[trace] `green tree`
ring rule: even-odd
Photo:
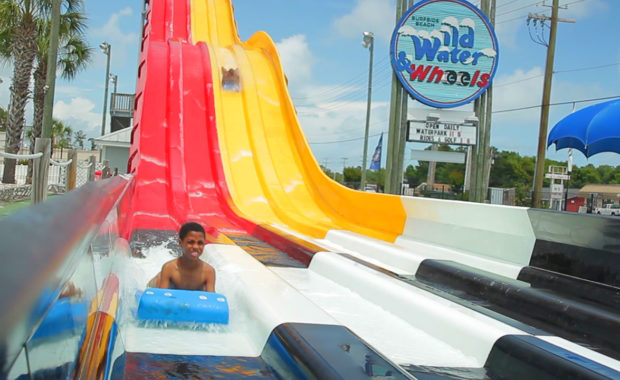
[[[589,164],[586,166],[581,168],[577,167],[573,168],[573,170],[571,174],[571,178],[570,182],[571,186],[580,188],[588,184],[598,184],[603,183],[602,181],[601,174],[598,169],[591,164]]]
[[[517,152],[505,151],[498,151],[495,156],[493,165],[491,171],[489,186],[493,187],[508,188],[515,188],[515,203],[518,205],[527,206],[531,204],[531,194],[535,164],[535,157],[521,157]]]
[[[380,190],[382,191],[384,187],[385,173],[385,168],[382,168],[378,170],[368,170],[366,174],[367,174],[367,182],[370,183],[374,183],[378,184]]]
[[[92,49],[86,44],[84,32],[86,26],[85,22],[86,18],[82,12],[82,0],[64,0],[66,6],[60,17],[58,58],[58,70],[62,78],[69,80],[74,78],[77,73],[86,66],[90,59]],[[34,108],[32,133],[30,139],[30,153],[34,153],[35,139],[41,137],[44,107],[45,87],[47,79],[47,66],[51,21],[47,19],[40,19],[37,23],[37,37],[36,68],[34,72],[34,81],[33,98]],[[29,164],[28,179],[32,177],[32,164]]]
[[[359,184],[361,180],[361,168],[359,167],[348,167],[343,169],[344,181],[346,183],[357,183]]]
[[[21,141],[21,137],[24,126],[24,116],[26,104],[30,95],[29,85],[36,51],[37,20],[45,17],[49,13],[45,6],[48,2],[32,0],[2,0],[0,4],[0,53],[6,61],[11,61],[13,65],[13,75],[10,89],[11,97],[7,127],[6,151],[10,153],[18,153]],[[5,163],[2,182],[7,183],[15,183],[15,167],[16,161],[12,159],[5,159]]]
[[[404,178],[407,182],[411,188],[415,187],[425,181],[426,177],[426,172],[422,173],[423,169],[418,170],[417,168],[412,165],[408,165],[406,169],[405,168]],[[419,162],[418,166],[419,168],[420,164]]]
[[[85,133],[83,131],[79,130],[75,132],[74,133],[74,142],[76,147],[78,147],[83,150],[84,148],[84,141],[85,141],[87,137]]]
[[[597,169],[601,178],[601,182],[604,184],[612,184],[616,173],[615,172],[616,168],[612,166],[608,165],[600,165]]]

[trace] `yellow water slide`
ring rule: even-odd
[[[219,142],[226,181],[236,210],[243,216],[257,223],[283,226],[315,238],[323,238],[329,230],[348,230],[392,242],[404,230],[405,212],[399,197],[351,190],[333,181],[323,173],[313,155],[304,136],[289,94],[281,63],[273,41],[265,32],[257,32],[246,43],[239,40],[231,0],[191,0],[191,34],[193,43],[205,42],[209,48],[213,73],[214,98]]]

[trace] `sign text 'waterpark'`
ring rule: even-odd
[[[426,0],[415,5],[407,11],[396,27],[392,38],[391,49],[391,59],[393,68],[400,81],[410,94],[420,101],[428,105],[441,108],[454,107],[469,103],[482,94],[490,84],[497,68],[498,54],[497,38],[487,18],[476,7],[464,0]]]

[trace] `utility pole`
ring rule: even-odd
[[[366,170],[368,142],[369,128],[369,124],[371,108],[372,79],[373,58],[374,44],[374,34],[371,32],[364,32],[363,34],[364,38],[362,44],[365,48],[369,48],[370,54],[368,84],[367,106],[365,130],[364,139],[364,145],[361,175],[361,179],[360,190],[365,191],[366,177]]]
[[[547,46],[547,53],[542,103],[537,155],[535,171],[533,198],[532,206],[539,209],[541,206],[545,161],[547,132],[548,126],[549,107],[551,91],[557,30],[557,21],[573,23],[576,20],[558,19],[559,4],[559,0],[553,0],[551,17],[543,15],[531,14],[528,17],[528,22],[533,19],[535,24],[538,20],[543,26],[545,21],[551,21],[549,37],[549,42]]]
[[[44,104],[43,121],[41,137],[35,140],[35,153],[42,152],[43,156],[35,161],[33,165],[33,186],[31,194],[31,199],[33,204],[39,203],[45,200],[47,193],[49,163],[51,147],[51,131],[53,116],[53,106],[55,90],[58,42],[60,19],[61,0],[54,0],[52,4],[51,24],[49,46],[47,61],[47,68]]]

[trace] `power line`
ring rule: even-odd
[[[584,2],[582,1],[588,1],[586,0],[576,0],[569,3],[565,3],[563,6],[565,7],[576,3]]]
[[[554,71],[556,72],[553,73],[563,73],[580,71],[593,70],[603,68],[611,67],[620,65],[620,62],[614,62],[616,63],[607,64],[603,65],[580,68]]]
[[[510,82],[501,83],[496,85],[493,85],[494,88],[502,87],[514,84],[519,83],[533,79],[543,77],[544,75],[545,74],[540,74],[538,75],[537,75],[529,77],[522,79],[515,80]]]
[[[313,105],[318,102],[312,99],[317,99],[324,103],[329,102],[348,97],[362,98],[366,96],[363,92],[357,91],[343,89],[341,94],[336,93],[330,96],[324,96],[319,94],[313,94],[307,97],[301,98],[292,98],[297,106],[304,106]],[[386,67],[381,71],[373,75],[380,76],[391,71],[391,67]],[[382,84],[379,84],[377,88],[381,88]]]
[[[349,79],[339,84],[335,87],[326,90],[318,93],[313,94],[309,97],[291,97],[298,100],[305,99],[315,97],[320,97],[324,95],[340,91],[345,90],[349,87],[353,86],[354,84],[363,83],[367,80],[366,71]],[[373,72],[385,69],[385,67],[392,66],[389,62],[389,55],[387,55],[379,61],[375,66],[375,70]]]
[[[350,100],[337,101],[333,101],[329,103],[336,103],[323,106],[317,106],[316,104],[312,104],[298,105],[300,107],[310,107],[317,108],[319,109],[313,112],[305,111],[307,112],[302,111],[298,112],[298,115],[312,115],[318,112],[331,112],[346,108],[357,103],[361,102],[366,95],[360,93],[353,95]],[[381,84],[374,87],[375,90],[383,89],[392,83],[386,81]]]
[[[496,9],[499,9],[505,7],[505,6],[514,4],[518,2],[520,0],[511,0],[496,6]]]
[[[596,98],[577,100],[552,103],[547,104],[550,106],[565,105],[570,104],[590,102],[597,101],[608,100],[620,98],[620,95],[613,96]],[[518,111],[539,108],[543,105],[535,105],[533,106],[529,106],[517,108],[493,111],[493,113],[504,113]]]
[[[356,87],[358,85],[366,84],[367,78],[361,76],[352,79],[341,83],[333,87],[321,92],[314,93],[308,96],[292,97],[293,100],[308,100],[316,98],[337,98],[344,95],[346,96],[350,91],[352,87]],[[387,72],[391,69],[391,64],[385,64],[385,62],[382,64],[378,64],[375,66],[375,70],[373,70],[373,75],[379,76]]]
[[[349,133],[360,132],[361,128],[357,127],[359,128],[346,130],[341,131],[341,130],[334,131],[334,133],[341,134],[345,134]],[[389,123],[386,121],[380,121],[371,124],[370,127],[372,129],[375,127],[380,126],[378,127],[383,127]],[[315,137],[317,136],[310,136],[306,133],[306,137],[310,139]]]
[[[610,67],[616,66],[620,65],[620,62],[616,62],[616,63],[587,67],[578,68],[554,71],[554,74],[558,74],[572,72],[584,71],[593,70]],[[543,74],[533,76],[508,82],[498,84],[493,86],[496,88],[511,85],[517,83],[519,83],[533,79],[542,77],[545,75]]]
[[[520,16],[513,18],[510,19],[497,21],[495,24],[501,24],[517,20],[523,20],[525,16],[523,15],[521,16]]]
[[[496,21],[496,25],[510,22],[523,19],[525,15],[521,15],[523,16],[520,16],[508,19],[500,20]],[[544,2],[540,1],[539,2],[530,4],[529,6],[525,6],[521,8],[517,8],[510,11],[508,11],[497,16],[499,19],[499,16],[506,15],[514,12],[520,10],[524,9],[530,6],[537,5]],[[565,7],[573,4],[578,3],[585,1],[589,1],[587,0],[577,0],[572,2],[564,4]],[[506,5],[518,2],[516,0],[512,2],[504,4],[503,5]],[[500,8],[502,5],[501,5],[497,7]]]
[[[308,142],[309,144],[314,145],[332,144],[337,143],[348,142],[362,140],[364,139],[363,135],[362,137],[343,140],[339,140],[322,142]],[[386,131],[371,135],[368,137],[375,137],[381,135],[381,133],[386,133],[384,132]]]
[[[510,10],[500,14],[496,15],[496,18],[501,16],[516,12],[521,10],[526,9],[532,6],[538,5],[543,3],[543,1],[536,1],[538,2],[531,3],[527,5],[517,8]]]

